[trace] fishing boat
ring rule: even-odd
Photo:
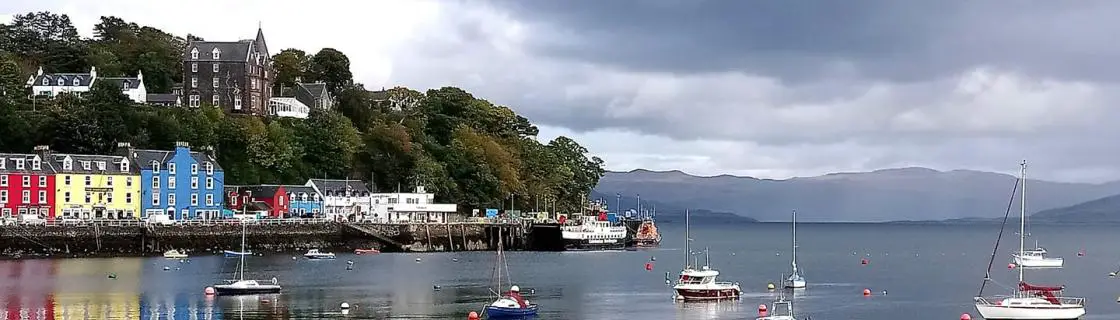
[[[797,320],[794,313],[793,302],[792,300],[785,300],[784,291],[779,291],[777,300],[773,301],[770,307],[765,314],[760,309],[760,316],[755,320]]]
[[[689,244],[692,240],[689,236],[689,213],[686,209],[685,250],[685,265],[679,275],[677,283],[673,286],[674,294],[674,299],[687,301],[692,300],[711,300],[736,299],[740,297],[742,292],[738,283],[724,282],[717,282],[718,271],[710,268],[708,250],[704,249],[705,264],[697,270],[692,266],[700,264],[695,259],[691,265],[689,259],[692,255]]]
[[[494,302],[486,306],[483,312],[489,319],[503,319],[518,318],[534,316],[537,314],[537,304],[531,304],[520,295],[520,288],[513,284],[508,292],[501,294],[496,290],[501,290],[502,286],[503,267],[505,274],[511,285],[512,281],[508,268],[508,264],[505,260],[503,250],[503,243],[500,229],[499,231],[497,253],[497,257],[494,272],[497,286],[490,289],[491,294],[499,297]]]
[[[379,254],[380,252],[379,250],[375,249],[357,249],[353,252],[357,255],[361,255],[365,254],[366,255]]]
[[[244,278],[245,260],[245,254],[241,254],[238,266],[238,279],[234,280],[225,280],[223,284],[214,285],[213,288],[217,295],[239,295],[262,294],[271,294],[280,293],[281,287],[275,277],[269,281],[257,280],[247,280]],[[245,224],[242,224],[243,228],[242,233],[241,252],[245,252]]]
[[[183,259],[188,258],[188,255],[184,252],[175,249],[171,249],[171,250],[166,251],[163,253],[163,257],[169,259]]]
[[[791,258],[792,271],[791,276],[787,279],[785,279],[785,287],[790,288],[806,288],[806,281],[798,269],[796,255],[797,251],[796,220],[796,210],[794,210],[792,214],[792,260]]]
[[[1064,264],[1064,259],[1060,257],[1047,257],[1047,252],[1044,248],[1040,247],[1036,244],[1036,248],[1022,251],[1013,255],[1013,263],[1018,266],[1032,268],[1061,268]]]
[[[638,228],[633,239],[635,247],[658,247],[662,239],[652,218],[646,217]]]
[[[309,249],[304,255],[305,258],[313,260],[335,259],[335,254],[328,252],[322,252],[317,249]]]
[[[974,299],[976,309],[984,319],[1006,319],[1010,320],[1027,319],[1053,319],[1057,320],[1078,319],[1086,313],[1084,298],[1076,297],[1065,297],[1061,296],[1064,286],[1040,286],[1027,283],[1024,278],[1024,268],[1018,267],[1018,283],[1012,294],[1007,296],[983,297],[983,290],[988,281],[993,281],[990,277],[991,267],[998,250],[999,241],[1003,233],[1003,226],[997,239],[984,281],[978,294]],[[1021,205],[1019,239],[1019,252],[1024,252],[1026,207],[1026,160],[1021,163],[1019,182],[1015,183],[1017,188],[1021,185]],[[1015,192],[1013,190],[1004,220],[1004,227],[1010,212]]]

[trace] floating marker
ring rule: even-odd
[[[965,313],[960,316],[960,320],[971,320],[971,318],[970,314],[966,313]]]
[[[774,283],[768,283],[767,285],[767,289],[770,290],[774,290],[776,287]]]
[[[437,285],[433,285],[433,290],[437,291],[441,290],[441,286]]]
[[[653,269],[653,264],[651,262],[647,262],[646,264],[645,262],[645,270],[650,271],[654,270]]]
[[[1009,269],[1013,269],[1017,266],[1013,263],[1009,263],[1007,267]]]
[[[346,310],[345,309],[350,309],[350,305],[348,303],[344,302],[342,304],[341,302],[340,309]]]
[[[478,312],[472,311],[468,314],[468,320],[478,320],[479,318]]]
[[[204,290],[204,294],[209,295],[214,295],[216,292],[214,288],[212,287],[206,287]]]
[[[768,313],[767,310],[767,308],[765,304],[760,304],[758,308],[758,313],[759,317],[766,317]]]
[[[866,296],[870,296],[871,294],[871,290],[869,289],[864,289],[863,291],[863,295]]]
[[[862,258],[861,260],[861,264],[863,265],[867,265],[869,262],[869,260],[865,258]]]

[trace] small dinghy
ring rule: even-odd
[[[353,252],[357,255],[369,254],[370,255],[375,254],[379,254],[380,252],[379,250],[375,249],[357,249]]]
[[[537,304],[531,304],[520,295],[519,286],[513,285],[507,293],[503,294],[499,294],[492,288],[491,292],[500,297],[496,300],[485,307],[484,312],[488,319],[504,319],[530,317],[537,315]],[[511,278],[508,269],[508,265],[504,259],[502,238],[499,232],[497,251],[497,259],[495,267],[495,271],[497,283],[497,291],[502,287],[503,266],[505,269],[505,277]],[[512,283],[512,279],[508,280]]]
[[[305,258],[314,260],[327,259],[335,259],[335,254],[328,252],[322,252],[317,249],[310,249],[304,256]]]
[[[185,253],[178,250],[172,249],[163,253],[163,257],[169,259],[184,259],[188,257],[189,256]]]

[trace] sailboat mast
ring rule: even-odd
[[[690,216],[689,211],[690,210],[686,209],[686,225],[685,234],[684,259],[684,263],[686,270],[689,265],[689,257],[691,253],[689,245],[690,239],[689,232]]]
[[[239,268],[239,280],[244,281],[244,267],[245,263],[244,256],[245,258],[246,235],[246,228],[245,221],[241,221],[243,228],[242,235],[241,250]]]
[[[797,244],[796,241],[797,237],[796,236],[796,210],[793,210],[792,215],[792,237],[793,235],[792,242],[792,258],[791,262],[793,269],[794,274],[797,274],[796,255]]]
[[[498,241],[497,256],[498,256],[496,268],[497,268],[497,277],[498,283],[496,291],[500,293],[502,289],[501,278],[502,280],[502,264],[503,266],[502,245],[503,245],[502,238],[501,228],[499,226],[498,231],[498,236],[499,240]]]
[[[1020,240],[1020,246],[1019,250],[1020,262],[1024,259],[1022,259],[1024,249],[1025,233],[1025,222],[1026,216],[1025,212],[1026,200],[1026,160],[1021,161],[1021,170],[1020,174],[1022,182],[1021,190],[1022,194],[1021,199]],[[1019,282],[1023,282],[1024,278],[1024,272],[1022,266],[1018,266],[1018,271]]]

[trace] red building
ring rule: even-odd
[[[249,210],[267,210],[269,216],[275,218],[286,218],[289,214],[289,199],[287,199],[287,192],[283,186],[275,185],[261,185],[257,186],[243,186],[236,189],[238,202],[234,203],[231,199],[230,204],[232,210],[242,210],[245,202],[256,203],[262,203],[266,206],[251,206]]]
[[[53,220],[55,216],[55,181],[54,170],[49,161],[45,161],[38,154],[0,154],[0,216],[7,217],[13,217],[23,214],[35,214],[44,219]]]

